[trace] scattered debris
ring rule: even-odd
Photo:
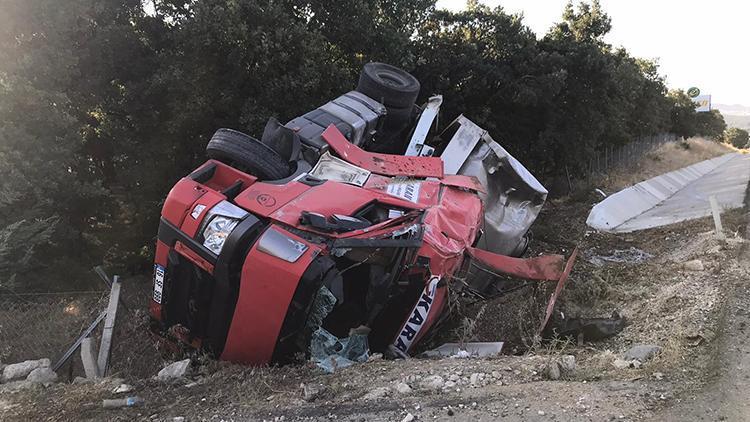
[[[50,367],[51,363],[50,359],[44,358],[45,359],[33,360],[29,360],[22,362],[13,364],[9,364],[3,369],[2,380],[4,382],[25,378],[34,370],[38,368]]]
[[[606,262],[636,264],[641,263],[653,258],[653,255],[640,249],[631,246],[630,248],[622,250],[615,250],[609,255],[594,255],[588,257],[588,261],[596,266],[603,266]]]
[[[683,267],[685,270],[694,271],[703,271],[704,267],[703,262],[699,259],[694,259],[696,260],[691,260],[684,263],[683,262]]]
[[[157,380],[162,381],[167,381],[172,380],[178,378],[184,377],[189,367],[190,363],[190,359],[183,359],[185,360],[178,361],[168,365],[161,370],[159,372],[156,377]]]
[[[407,415],[403,418],[401,422],[413,422],[415,419],[414,415],[410,414],[412,413],[407,413]]]
[[[322,387],[311,384],[307,384],[303,383],[299,386],[303,389],[303,400],[308,401],[306,402],[311,402],[317,399],[322,391]]]
[[[361,327],[350,331],[350,336],[342,339],[338,338],[323,328],[320,328],[313,333],[310,347],[311,355],[311,359],[322,369],[328,373],[332,373],[339,369],[353,365],[355,363],[362,363],[367,361],[369,349],[367,335],[370,331],[365,327]]]
[[[419,385],[424,389],[429,390],[441,390],[445,383],[444,379],[438,375],[433,375],[423,378]]]
[[[636,360],[642,363],[648,360],[660,352],[663,349],[659,346],[653,345],[635,345],[625,352],[622,359],[633,361],[631,360]]]
[[[407,394],[412,392],[412,388],[406,383],[402,382],[400,382],[396,384],[395,389],[399,394]]]
[[[446,343],[434,349],[427,351],[422,354],[423,357],[448,357],[455,358],[478,357],[486,357],[495,356],[501,353],[504,343],[502,342],[470,342],[466,343]]]
[[[618,334],[624,329],[626,322],[625,318],[616,311],[608,318],[567,318],[563,313],[558,313],[556,318],[553,319],[544,332],[544,337],[549,338],[560,337],[564,338],[581,339],[587,341],[595,341],[614,336]]]
[[[126,393],[133,391],[135,389],[132,385],[126,384],[121,384],[114,389],[111,391],[115,394]]]
[[[576,368],[576,360],[575,356],[571,355],[565,355],[560,358],[559,363],[560,368],[563,372],[567,374],[571,374],[575,372]]]
[[[145,404],[145,400],[139,397],[135,396],[133,397],[129,397],[118,399],[103,399],[103,408],[115,408],[130,407],[141,406]]]
[[[641,362],[637,360],[626,360],[618,358],[617,358],[612,363],[614,367],[618,369],[635,368],[635,369],[640,368],[641,364]]]
[[[365,400],[374,400],[383,398],[389,396],[392,390],[388,387],[379,387],[370,391],[362,397]]]

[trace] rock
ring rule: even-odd
[[[311,402],[318,398],[321,392],[321,388],[318,386],[310,384],[306,384],[302,383],[300,386],[303,391],[303,400],[308,401],[306,402]]]
[[[536,413],[540,416],[544,416],[547,414],[542,410],[540,410]]]
[[[554,361],[547,365],[544,372],[547,378],[551,380],[556,380],[560,379],[561,375],[560,368],[558,362]]]
[[[636,360],[642,363],[653,357],[655,355],[659,353],[662,349],[661,347],[654,345],[635,345],[625,352],[622,359],[631,361]]]
[[[708,254],[719,254],[722,250],[722,249],[721,245],[714,245],[705,252]]]
[[[624,369],[629,367],[630,366],[630,362],[617,358],[612,363],[615,368],[620,369]]]
[[[420,383],[420,386],[425,389],[432,390],[441,390],[445,384],[444,380],[441,376],[435,375],[425,377]]]
[[[407,394],[412,392],[412,388],[407,384],[402,382],[400,382],[396,384],[395,389],[398,393],[403,394]]]
[[[448,381],[445,382],[444,387],[446,389],[453,388],[456,386],[456,382],[448,380]]]
[[[97,380],[88,378],[78,376],[74,378],[73,383],[74,384],[86,384],[93,383]]]
[[[2,379],[3,382],[25,378],[35,369],[43,367],[48,367],[52,364],[49,359],[43,358],[45,359],[33,360],[29,360],[19,363],[7,365],[3,370]]]
[[[704,270],[704,266],[701,260],[697,259],[695,260],[688,261],[683,263],[683,268],[690,271],[702,271]]]
[[[127,384],[121,384],[112,390],[113,394],[126,393],[133,391],[134,389],[135,388],[131,385]]]
[[[560,368],[563,373],[572,374],[576,369],[576,361],[575,356],[571,355],[565,355],[560,358],[559,363]]]
[[[374,353],[368,357],[367,362],[371,362],[381,360],[383,359],[383,354],[381,353]]]
[[[36,388],[41,388],[41,385],[27,380],[21,380],[17,381],[12,381],[4,384],[0,384],[0,393],[10,393],[19,391],[24,390]]]
[[[654,372],[652,375],[652,376],[655,380],[660,381],[664,379],[664,374],[660,372]]]
[[[410,413],[406,413],[408,414],[402,419],[402,422],[411,422],[415,420],[415,416]]]
[[[185,417],[181,416],[176,416],[178,417],[173,417],[172,420],[174,422],[183,422],[185,421]]]
[[[168,381],[173,379],[178,378],[184,377],[189,367],[190,363],[190,359],[186,359],[181,361],[175,362],[165,367],[157,373],[156,379],[160,381]]]
[[[452,374],[449,376],[449,380],[454,382],[458,382],[460,380],[460,376],[459,376],[456,374]]]
[[[37,383],[48,385],[56,381],[58,376],[51,368],[47,367],[39,367],[30,372],[27,377],[27,381]]]
[[[618,369],[633,368],[640,368],[641,364],[641,362],[637,360],[625,360],[617,358],[613,363],[613,366]]]
[[[472,373],[469,380],[470,380],[470,384],[474,387],[476,387],[480,386],[481,380],[481,374],[477,373]]]
[[[380,399],[388,396],[391,391],[389,387],[379,387],[370,391],[363,396],[363,399],[367,400],[371,400]]]

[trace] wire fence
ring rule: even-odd
[[[588,165],[588,177],[590,181],[596,176],[602,175],[619,168],[628,167],[641,160],[643,156],[657,149],[663,145],[670,142],[676,142],[679,138],[676,134],[664,133],[655,135],[642,137],[622,146],[607,145],[603,150],[598,152],[595,158],[590,159]]]
[[[49,358],[53,364],[59,361],[75,341],[96,319],[99,314],[106,310],[109,298],[109,290],[62,292],[0,293],[0,362],[5,364],[44,358]],[[149,296],[141,281],[128,282],[122,281],[121,302],[117,315],[109,361],[108,375],[147,376],[153,375],[163,364],[157,344],[149,333],[146,311]],[[57,372],[62,378],[71,380],[76,376],[83,376],[83,369],[78,349]],[[89,335],[97,346],[100,342],[103,322]],[[122,302],[129,304],[126,310]]]

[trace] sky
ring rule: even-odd
[[[750,105],[750,84],[747,79],[750,74],[750,51],[747,47],[750,36],[750,0],[715,0],[707,1],[683,0],[599,0],[603,8],[612,20],[612,30],[604,40],[615,46],[624,46],[633,56],[657,60],[670,88],[687,89],[694,86],[699,87],[702,94],[711,94],[713,103]],[[500,5],[508,13],[523,14],[525,23],[540,37],[555,23],[559,21],[567,0],[482,0],[484,4],[493,7]],[[465,8],[465,0],[437,0],[438,8],[458,10]]]

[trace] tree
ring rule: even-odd
[[[746,148],[750,147],[750,134],[746,130],[734,127],[733,127],[726,130],[724,134],[724,142],[728,143],[732,145],[737,148]]]
[[[112,74],[113,69],[125,68],[116,58],[128,59],[127,43],[131,17],[141,9],[138,0],[77,1],[62,7],[52,0],[7,0],[0,5],[0,164],[0,176],[4,180],[0,205],[0,283],[21,278],[30,270],[35,270],[35,278],[42,278],[44,268],[50,268],[53,276],[61,259],[85,260],[96,252],[96,227],[105,223],[109,209],[101,163],[94,153],[107,147],[100,144],[97,132],[98,110],[107,97],[117,95],[118,87]]]

